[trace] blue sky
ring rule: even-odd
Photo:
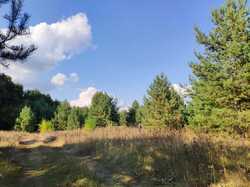
[[[77,99],[80,91],[92,87],[105,91],[118,98],[126,105],[130,104],[134,99],[142,100],[149,85],[157,74],[164,72],[172,83],[188,83],[191,72],[188,63],[196,60],[194,56],[194,50],[200,49],[196,42],[193,29],[196,25],[206,32],[211,28],[211,11],[222,4],[224,0],[191,0],[187,1],[181,0],[86,0],[26,0],[24,10],[32,15],[29,25],[33,26],[43,22],[50,24],[58,22],[80,13],[86,15],[90,27],[91,25],[91,46],[61,61],[39,75],[39,81],[43,80],[42,86],[37,83],[37,88],[44,89],[44,84],[51,96],[60,100],[66,99],[70,100]],[[59,73],[68,75],[75,72],[79,77],[79,81],[69,81],[61,87],[51,87],[45,84],[50,84],[50,78]]]

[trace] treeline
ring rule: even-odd
[[[67,101],[59,102],[60,101],[55,101],[48,95],[43,94],[37,90],[32,90],[24,91],[21,85],[16,84],[11,81],[11,78],[1,73],[0,78],[0,88],[2,91],[0,100],[1,102],[1,106],[0,115],[4,117],[0,118],[1,130],[15,130],[31,132],[39,131],[62,130],[70,130],[84,127],[85,125],[89,128],[112,126],[126,126],[135,127],[144,125],[147,126],[167,126],[175,128],[183,127],[186,121],[184,116],[185,110],[184,100],[176,92],[168,81],[164,74],[158,75],[148,90],[148,94],[145,98],[144,104],[140,105],[138,101],[134,101],[132,105],[128,110],[120,111],[117,105],[117,100],[106,93],[102,92],[97,92],[92,99],[91,107],[71,107]]]
[[[32,132],[35,131],[62,130],[66,130],[84,127],[92,128],[99,127],[124,125],[136,127],[140,126],[149,127],[158,127],[181,128],[185,126],[206,130],[221,131],[244,134],[250,131],[250,22],[249,9],[245,0],[240,0],[236,1],[228,0],[222,7],[212,12],[212,21],[214,25],[213,29],[207,34],[202,32],[195,27],[197,42],[205,48],[202,52],[195,52],[198,62],[190,64],[193,74],[191,81],[191,87],[189,91],[189,98],[185,103],[181,96],[176,92],[164,74],[158,75],[150,86],[141,106],[136,100],[128,111],[119,111],[116,100],[106,93],[100,92],[96,93],[89,108],[81,108],[71,107],[67,101],[63,102],[53,101],[49,95],[42,94],[38,91],[23,91],[22,86],[13,83],[10,78],[2,74],[0,77],[0,128],[6,130],[13,129]]]

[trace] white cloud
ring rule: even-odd
[[[56,74],[56,75],[52,77],[51,82],[53,85],[58,86],[63,86],[65,83],[67,79],[66,75],[61,73],[60,73]]]
[[[57,86],[61,86],[65,85],[66,82],[74,82],[74,83],[79,81],[79,77],[77,73],[73,73],[69,74],[69,76],[66,75],[62,73],[58,73],[52,77],[50,82],[51,82],[52,85]]]
[[[70,102],[71,106],[83,107],[87,107],[91,105],[91,103],[93,96],[97,93],[97,89],[93,87],[89,87],[86,89],[82,90],[80,94],[78,99],[74,100],[73,100]]]
[[[130,108],[128,104],[125,102],[123,101],[125,100],[119,99],[118,100],[118,105],[117,103],[119,110],[119,112],[124,111],[129,111],[129,107]]]
[[[91,32],[91,26],[89,25],[87,16],[83,13],[80,13],[73,16],[58,22],[51,24],[45,23],[41,23],[37,25],[30,27],[30,32],[31,34],[27,37],[22,37],[18,38],[15,42],[21,42],[25,44],[35,44],[38,48],[33,55],[28,58],[27,62],[23,63],[11,63],[8,69],[0,67],[0,72],[3,72],[11,76],[15,82],[21,83],[25,85],[36,85],[36,81],[39,80],[41,75],[55,66],[61,61],[69,59],[74,55],[83,51],[91,46],[92,35]],[[75,80],[77,80],[77,76],[73,75],[69,76]]]
[[[172,85],[174,89],[180,96],[185,97],[188,95],[188,91],[190,86],[186,86],[179,84],[174,84]]]

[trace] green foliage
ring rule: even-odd
[[[250,111],[238,111],[238,112],[231,109],[222,108],[224,109],[213,108],[208,116],[200,115],[197,114],[190,119],[190,125],[191,127],[203,129],[207,131],[207,130],[220,131],[226,131],[232,133],[236,132],[240,134],[244,134],[250,131]]]
[[[92,100],[91,106],[89,112],[90,117],[95,118],[97,123],[97,126],[106,126],[112,122],[118,123],[119,118],[118,114],[118,110],[116,105],[116,101],[106,93],[100,92],[99,92],[95,94]]]
[[[20,131],[29,132],[34,132],[35,130],[35,126],[34,121],[35,123],[35,117],[30,107],[25,106],[21,111],[19,116],[16,120],[16,122],[15,129]]]
[[[132,104],[132,106],[129,110],[128,113],[127,120],[130,126],[135,126],[141,123],[142,117],[142,113],[141,108],[142,108],[139,103],[139,102],[135,100]]]
[[[128,112],[126,111],[122,111],[120,112],[119,113],[119,124],[123,126],[127,126],[128,124],[128,119],[127,121],[128,117]]]
[[[213,30],[207,35],[203,33],[197,28],[195,30],[198,43],[204,46],[205,50],[204,54],[198,53],[196,55],[200,63],[192,63],[191,66],[193,73],[195,76],[192,81],[192,101],[189,107],[190,116],[189,121],[192,126],[197,127],[202,127],[217,128],[217,127],[229,129],[230,125],[232,130],[240,119],[241,113],[247,113],[250,109],[250,52],[250,23],[249,10],[247,7],[246,1],[242,0],[234,1],[228,0],[224,6],[217,10],[213,11],[212,16],[212,20],[215,26]],[[224,112],[229,115],[223,115]]]
[[[143,119],[143,125],[148,126],[167,127],[174,128],[178,128],[183,126],[184,122],[182,113],[184,108],[184,103],[181,97],[174,90],[164,74],[159,74],[155,79],[148,90],[148,95],[144,98]]]
[[[42,119],[51,120],[58,105],[58,103],[57,101],[53,101],[49,95],[45,95],[40,92],[41,91],[35,90],[29,90],[24,93],[24,104],[27,106],[31,107],[32,111],[33,111],[35,116],[36,116],[36,124],[38,124],[40,123]]]
[[[8,130],[13,129],[14,125],[22,104],[23,93],[23,89],[21,85],[15,84],[12,81],[10,77],[3,74],[0,74],[0,91],[1,89],[0,98],[0,130]]]
[[[55,115],[54,113],[53,123],[54,125],[57,130],[65,130],[67,129],[68,117],[70,113],[71,108],[70,107],[69,103],[67,101],[63,101],[65,102],[60,103],[56,110]]]
[[[88,107],[81,107],[83,108],[77,107],[75,107],[72,109],[76,111],[80,124],[80,128],[83,124],[84,125],[85,120],[87,119],[89,110]]]
[[[67,130],[71,130],[75,129],[80,128],[80,117],[78,112],[79,112],[76,108],[72,108],[69,114],[67,121]]]
[[[120,111],[119,114],[119,125],[126,126],[128,125],[128,119],[127,121],[128,117],[128,112],[124,110],[125,111]]]
[[[52,122],[47,120],[42,120],[39,126],[39,129],[40,133],[44,133],[51,132],[55,130]]]
[[[97,124],[97,120],[94,118],[89,118],[91,117],[87,118],[85,122],[85,127],[84,125],[85,129],[92,130],[96,128]]]

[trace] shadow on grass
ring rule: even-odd
[[[54,148],[45,146],[27,149],[9,148],[0,148],[0,186],[33,186],[37,187],[64,186],[84,186],[88,187],[103,186],[207,186],[218,183],[226,179],[228,174],[237,174],[248,184],[250,179],[249,175],[250,169],[249,147],[244,145],[234,146],[217,143],[215,144],[205,139],[197,139],[187,143],[175,136],[165,136],[167,137],[147,138],[138,138],[126,140],[122,139],[111,139],[91,140],[83,143],[69,144],[59,148]]]

